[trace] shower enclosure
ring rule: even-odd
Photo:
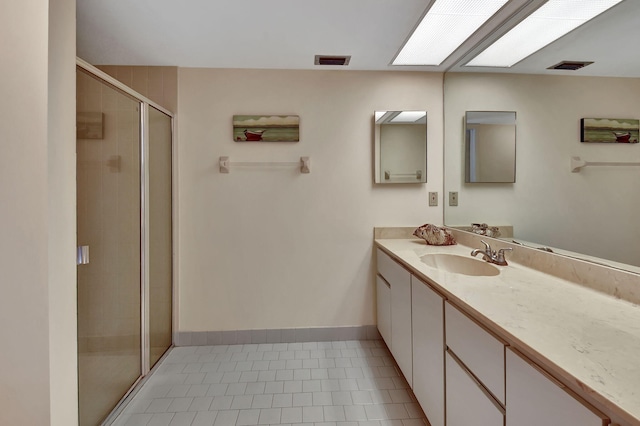
[[[101,423],[172,344],[173,293],[172,216],[172,114],[91,66],[79,60],[77,68],[77,230],[78,252],[78,343],[79,415],[80,425],[93,426]]]

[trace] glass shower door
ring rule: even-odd
[[[80,425],[95,426],[102,421],[142,375],[141,319],[141,235],[140,102],[78,68],[77,75],[77,194],[78,246],[89,246],[89,263],[78,266],[78,341],[79,413]]]
[[[149,286],[149,366],[153,366],[172,344],[172,122],[172,118],[150,105],[149,110],[149,130],[148,159],[149,177],[148,181],[149,195]]]

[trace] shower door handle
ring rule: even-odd
[[[87,245],[83,246],[78,246],[77,249],[77,265],[80,265],[89,264],[89,247],[90,246]]]

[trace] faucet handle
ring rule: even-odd
[[[507,251],[513,251],[513,248],[501,248],[500,250],[499,248],[497,255],[497,259],[496,259],[499,264],[507,265],[507,263],[504,256],[504,252]]]
[[[485,247],[485,249],[487,252],[491,252],[492,250],[490,246],[486,241],[482,240],[481,239],[481,243],[483,243]]]

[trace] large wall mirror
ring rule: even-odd
[[[640,119],[636,95],[640,94],[640,56],[629,57],[626,53],[633,48],[633,36],[639,36],[640,1],[624,1],[614,8],[507,70],[475,69],[464,68],[463,64],[451,68],[444,76],[444,141],[445,195],[452,191],[458,192],[458,206],[445,205],[444,220],[448,226],[469,226],[473,223],[486,223],[492,226],[513,226],[513,240],[538,248],[550,247],[556,254],[582,257],[640,274],[640,195],[640,166],[598,166],[586,167],[575,173],[571,171],[571,158],[576,156],[587,162],[640,162],[640,144],[606,143],[581,143],[580,138],[580,119],[592,117]],[[466,111],[517,111],[517,182],[512,184],[465,183],[464,115]],[[563,60],[578,59],[595,62],[577,71],[546,70]],[[618,28],[629,28],[632,34],[621,32]]]
[[[378,184],[426,183],[427,147],[427,111],[375,111],[374,116],[374,134],[375,154],[374,181]]]
[[[516,113],[500,111],[467,111],[465,115],[465,183],[515,183],[516,145]]]

